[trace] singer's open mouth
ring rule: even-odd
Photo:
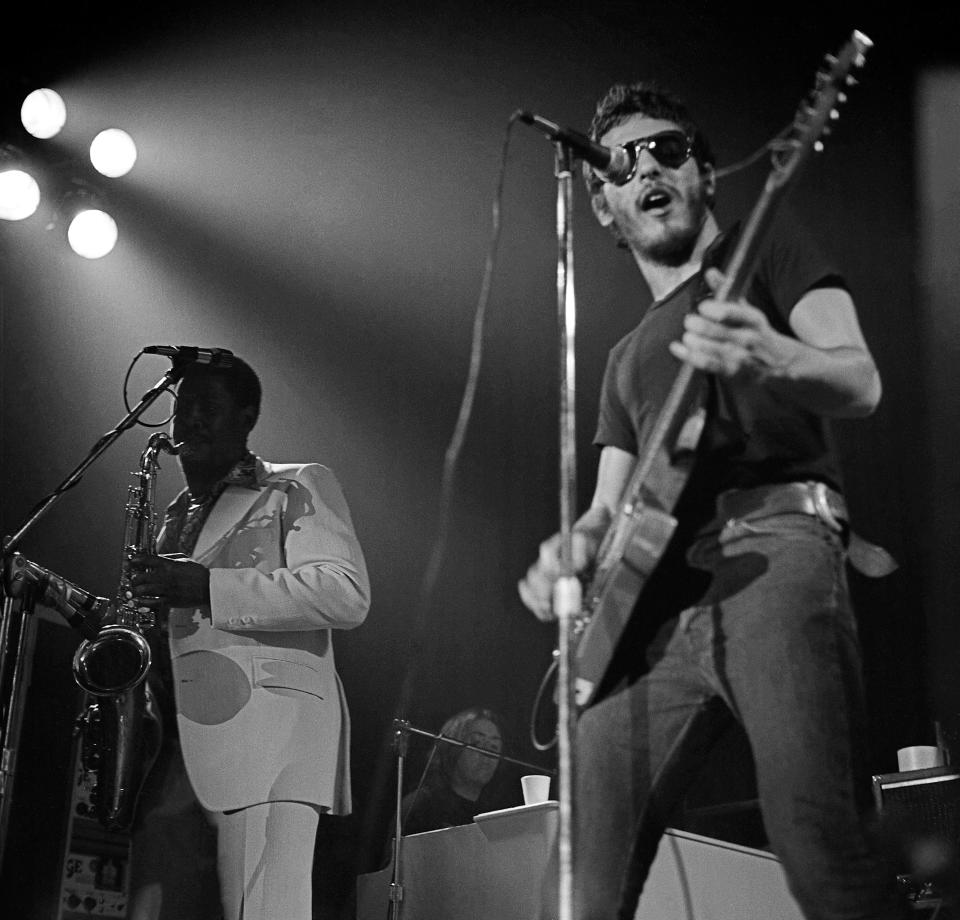
[[[669,193],[662,189],[658,188],[654,188],[644,194],[641,199],[640,205],[642,211],[648,211],[667,207],[670,203],[671,199]]]

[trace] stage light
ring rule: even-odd
[[[36,211],[40,201],[40,191],[36,180],[23,170],[10,168],[0,171],[0,219],[12,221],[23,220],[33,215]]]
[[[25,99],[21,108],[21,121],[28,133],[39,139],[48,139],[56,135],[64,126],[66,119],[65,104],[59,94],[48,88],[33,90]]]
[[[67,241],[74,252],[87,259],[99,259],[111,252],[117,242],[118,232],[116,222],[104,207],[102,194],[82,179],[74,178],[62,195],[47,227],[48,231],[65,224]]]
[[[136,145],[128,133],[118,128],[111,128],[100,132],[94,139],[90,147],[90,158],[94,167],[103,175],[112,178],[117,178],[125,175],[132,169],[137,157]]]
[[[101,258],[113,250],[118,238],[117,224],[112,217],[104,211],[92,208],[79,211],[70,222],[67,232],[68,241],[74,252],[83,257],[91,260]]]
[[[26,219],[35,213],[39,204],[41,195],[37,181],[27,170],[27,164],[22,153],[12,145],[2,144],[0,148],[0,219],[14,221]]]

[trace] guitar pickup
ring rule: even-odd
[[[622,556],[637,572],[649,575],[657,564],[672,536],[677,525],[677,519],[668,513],[646,505],[635,518],[634,530]]]

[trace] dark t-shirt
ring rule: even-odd
[[[448,827],[458,826],[471,823],[475,814],[481,813],[476,802],[462,797],[446,786],[423,787],[416,796],[412,793],[405,797],[403,804],[404,819],[403,824],[403,834],[411,834]]]
[[[841,478],[826,420],[775,395],[768,388],[706,375],[708,421],[699,443],[696,463],[676,512],[683,530],[695,529],[712,518],[715,495],[727,489],[798,480],[818,480],[840,491]],[[681,366],[668,349],[668,343],[681,339],[685,315],[709,292],[699,273],[650,306],[638,325],[611,350],[604,378],[595,444],[614,446],[635,454],[642,448]],[[761,243],[746,299],[765,313],[775,331],[795,337],[788,322],[791,310],[806,292],[817,287],[845,287],[837,270],[788,215],[781,215]],[[717,239],[708,251],[704,264],[722,266],[733,250],[739,227]]]

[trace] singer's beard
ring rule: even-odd
[[[702,183],[691,190],[681,214],[680,222],[674,225],[660,224],[656,232],[640,232],[632,242],[632,247],[645,261],[671,268],[675,268],[686,264],[692,256],[698,241],[709,211],[707,196]]]
[[[700,232],[700,227],[681,231],[675,232],[654,242],[642,250],[647,260],[666,267],[675,268],[683,265],[689,261],[693,254]]]

